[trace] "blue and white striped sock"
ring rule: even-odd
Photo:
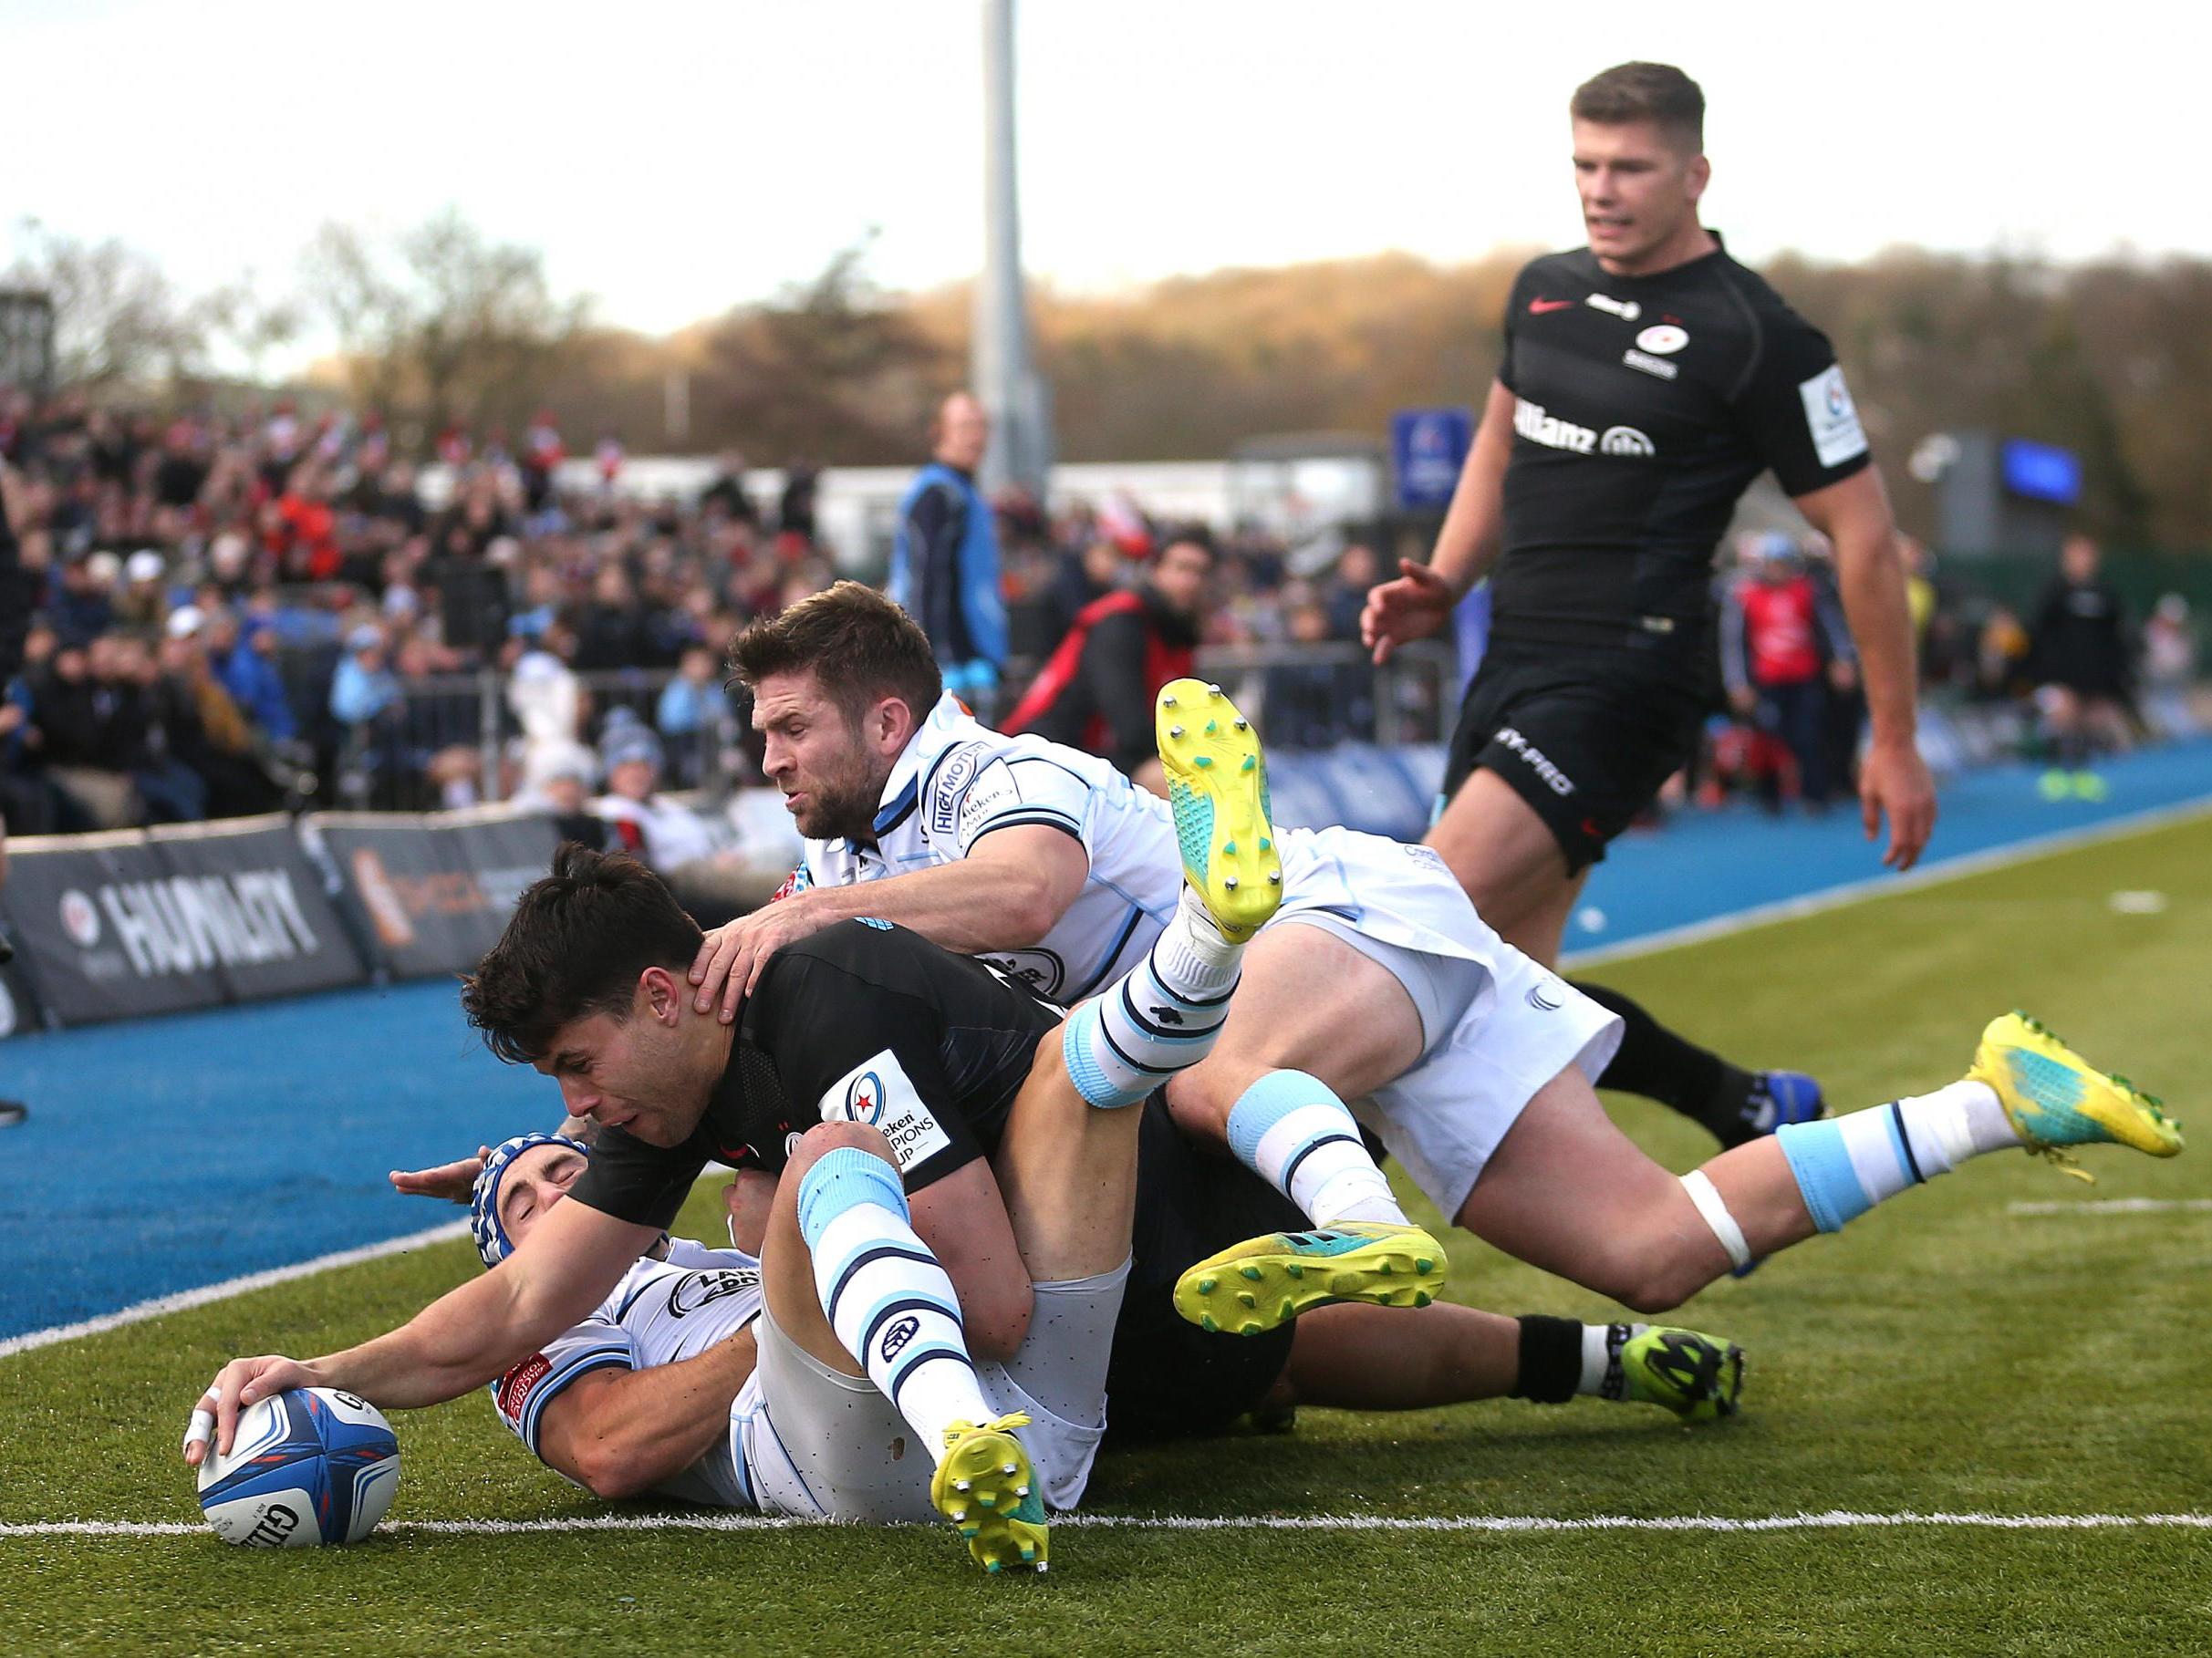
[[[1303,1072],[1277,1071],[1259,1079],[1233,1104],[1226,1125],[1230,1146],[1239,1160],[1277,1187],[1316,1225],[1351,1220],[1409,1224],[1386,1179],[1369,1154],[1349,1109],[1325,1083]]]
[[[1993,1091],[1986,1083],[1967,1080],[1931,1093],[1834,1118],[1782,1126],[1775,1135],[1817,1228],[1833,1232],[1882,1201],[1951,1169],[1968,1156],[2020,1144]]]
[[[1240,974],[1238,960],[1241,947],[1223,940],[1187,897],[1146,957],[1105,992],[1075,1010],[1064,1026],[1063,1055],[1080,1095],[1095,1107],[1116,1108],[1139,1103],[1174,1073],[1201,1062],[1212,1049]]]
[[[857,1146],[840,1146],[818,1158],[802,1176],[798,1197],[799,1224],[810,1249],[815,1287],[833,1331],[940,1462],[944,1455],[944,1429],[954,1420],[984,1423],[996,1416],[979,1386],[953,1284],[933,1254],[912,1229],[901,1179],[891,1163]]]

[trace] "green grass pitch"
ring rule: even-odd
[[[1843,1110],[1951,1081],[1988,1017],[2017,1003],[2164,1097],[2201,1143],[2176,1163],[2093,1150],[2093,1191],[2025,1156],[1991,1156],[1698,1298],[1678,1318],[1740,1341],[1750,1357],[1743,1417],[1688,1430],[1655,1410],[1500,1403],[1394,1417],[1306,1411],[1293,1432],[1108,1456],[1086,1507],[1105,1516],[1759,1517],[1830,1511],[2068,1516],[2212,1514],[2212,1385],[2207,1385],[2212,1211],[2020,1213],[2012,1205],[2212,1197],[2212,1120],[2199,1063],[2212,1018],[2212,823],[2199,820],[1607,967],[1601,976],[1732,1054],[1814,1069]],[[0,1535],[0,1653],[555,1651],[613,1641],[626,1653],[2201,1653],[2212,1648],[2212,1530],[2182,1528],[2027,1530],[1913,1526],[1722,1533],[1062,1528],[1048,1578],[985,1580],[947,1533],[848,1528],[493,1535],[389,1529],[353,1550],[234,1551],[202,1531],[171,1538]],[[234,1353],[324,1351],[388,1328],[473,1267],[459,1241],[0,1361],[0,1524],[198,1519],[176,1446],[194,1393]],[[607,1512],[530,1460],[481,1395],[397,1420],[406,1464],[393,1521],[538,1519]],[[1608,1304],[1454,1236],[1453,1293],[1499,1310],[1607,1318]],[[1703,1156],[1696,1132],[1640,1102],[1615,1101],[1621,1120],[1673,1168]],[[2164,892],[2162,912],[2117,914],[2116,889]],[[711,1235],[704,1191],[686,1218]]]

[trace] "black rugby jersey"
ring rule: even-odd
[[[744,1007],[728,1065],[697,1130],[677,1148],[655,1147],[619,1128],[604,1129],[569,1196],[621,1220],[667,1228],[707,1161],[781,1171],[792,1136],[824,1119],[869,1122],[888,1137],[910,1193],[995,1150],[1008,1111],[1029,1073],[1037,1042],[1058,1025],[1061,1014],[974,959],[950,954],[910,931],[878,921],[839,922],[776,952]]]
[[[1759,276],[1720,250],[1650,277],[1608,276],[1587,248],[1535,259],[1519,275],[1509,297],[1500,381],[1516,397],[1515,435],[1504,482],[1503,547],[1493,577],[1493,636],[1501,640],[1608,646],[1636,639],[1668,655],[1670,645],[1694,650],[1705,634],[1712,552],[1744,490],[1769,467],[1793,497],[1843,480],[1870,463],[1868,447],[1831,345]]]

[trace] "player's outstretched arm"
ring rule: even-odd
[[[1798,508],[1833,544],[1839,587],[1849,628],[1859,656],[1870,723],[1870,746],[1861,771],[1860,789],[1866,835],[1873,841],[1885,814],[1888,819],[1891,842],[1883,862],[1901,871],[1916,863],[1932,834],[1937,809],[1933,781],[1916,748],[1916,669],[1903,565],[1897,551],[1895,529],[1879,472],[1870,465],[1840,482],[1796,498]]]
[[[659,1235],[657,1228],[620,1221],[578,1202],[563,1202],[550,1209],[508,1261],[437,1300],[401,1328],[358,1346],[304,1363],[275,1355],[234,1361],[223,1367],[199,1402],[184,1446],[185,1461],[195,1467],[203,1459],[211,1430],[217,1450],[228,1453],[240,1408],[294,1387],[327,1386],[351,1392],[383,1408],[416,1408],[444,1402],[494,1378],[542,1342],[587,1316]]]
[[[632,1371],[599,1370],[576,1380],[545,1408],[538,1427],[537,1453],[549,1466],[604,1498],[618,1499],[642,1494],[690,1467],[730,1433],[730,1408],[756,1366],[757,1352],[753,1331],[748,1327],[689,1360]]]
[[[705,934],[691,971],[696,1012],[718,1009],[722,1021],[730,1023],[775,951],[836,922],[867,917],[891,921],[959,954],[1024,948],[1043,938],[1081,891],[1090,865],[1083,844],[1058,829],[1032,824],[997,830],[976,840],[966,856],[951,863],[854,886],[809,887]]]
[[[1371,589],[1361,619],[1362,638],[1379,666],[1397,647],[1443,631],[1456,605],[1490,568],[1502,546],[1503,480],[1511,448],[1515,397],[1501,383],[1494,381],[1428,565],[1400,560],[1400,576]]]

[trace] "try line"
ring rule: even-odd
[[[1406,1517],[1370,1515],[1266,1516],[1124,1516],[1078,1513],[1054,1517],[1054,1527],[1106,1530],[1545,1534],[1621,1532],[1750,1533],[1868,1528],[1933,1528],[1999,1530],[2212,1529],[2212,1514],[2003,1514],[1941,1511],[1890,1513],[1830,1510],[1760,1517],[1685,1516],[1556,1518],[1538,1516]],[[667,1531],[748,1532],[834,1526],[836,1522],[743,1514],[701,1512],[692,1514],[582,1516],[527,1520],[423,1520],[389,1522],[378,1529],[392,1533],[476,1536]],[[109,1537],[152,1538],[208,1535],[206,1525],[184,1522],[57,1521],[0,1524],[0,1538]]]

